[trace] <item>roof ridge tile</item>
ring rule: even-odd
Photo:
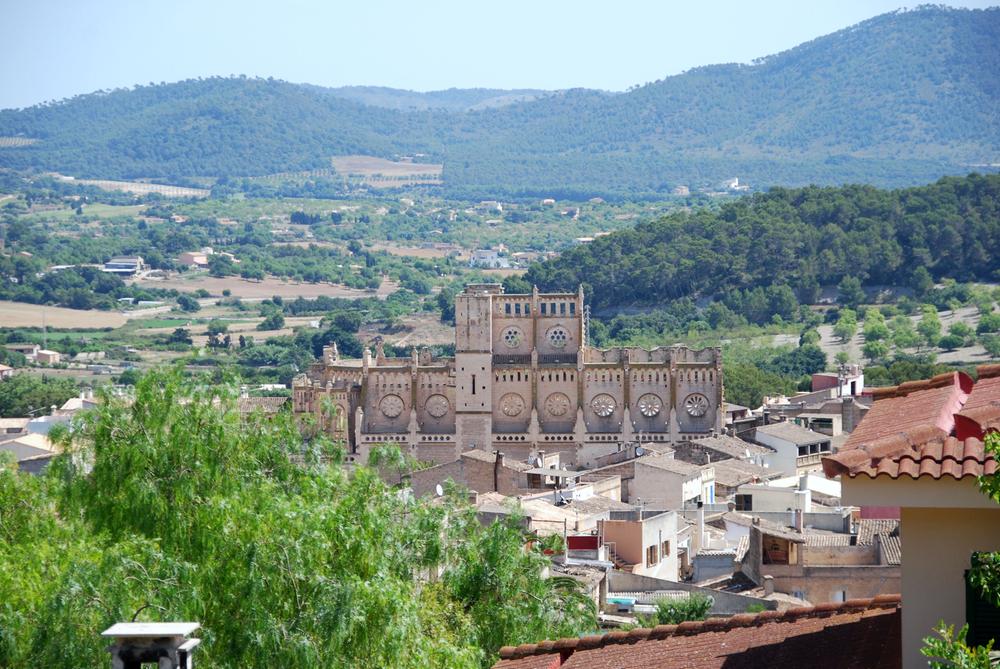
[[[565,638],[515,646],[505,646],[500,649],[500,658],[505,659],[519,659],[527,656],[564,651],[587,650],[618,644],[628,644],[646,640],[662,640],[676,636],[688,636],[709,632],[720,632],[740,627],[748,627],[770,623],[795,622],[802,619],[826,617],[841,612],[856,612],[860,610],[865,613],[900,607],[901,597],[898,593],[866,598],[835,602],[806,607],[795,607],[782,612],[771,610],[755,613],[745,613],[723,618],[710,619],[699,621],[686,621],[676,625],[659,625],[654,628],[637,628],[627,631],[614,631],[599,635],[592,635],[576,638]]]

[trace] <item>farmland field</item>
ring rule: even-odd
[[[358,178],[366,185],[377,187],[394,187],[419,183],[426,184],[440,184],[443,165],[405,162],[396,162],[370,156],[356,155],[335,157],[331,159],[334,168],[338,173],[349,177]]]
[[[321,296],[355,298],[376,296],[385,298],[399,287],[393,282],[385,280],[377,291],[369,291],[350,288],[340,285],[317,283],[298,283],[270,277],[262,281],[252,281],[234,277],[217,278],[203,275],[189,278],[174,277],[162,280],[152,279],[142,279],[130,280],[131,284],[151,288],[176,289],[182,291],[206,290],[213,295],[221,295],[223,290],[230,290],[232,297],[247,299],[265,299],[276,295],[285,298],[303,297],[308,298]]]
[[[169,185],[125,181],[103,180],[75,179],[71,177],[61,177],[61,180],[70,181],[77,184],[95,186],[104,190],[129,192],[141,195],[156,193],[168,197],[186,197],[205,198],[210,195],[210,190]]]
[[[42,327],[43,323],[52,328],[88,328],[121,327],[126,321],[126,317],[118,311],[80,310],[15,302],[0,301],[0,324],[4,327]]]

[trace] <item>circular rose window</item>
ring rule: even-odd
[[[511,348],[517,348],[520,344],[523,338],[523,333],[519,328],[511,326],[505,329],[502,333],[501,338],[506,345]]]
[[[648,393],[641,396],[638,401],[637,405],[641,414],[646,417],[653,417],[660,413],[662,406],[662,402],[658,396],[652,393]]]
[[[685,409],[689,415],[696,417],[703,416],[708,411],[710,403],[708,399],[705,395],[698,393],[694,393],[687,396],[684,402]]]
[[[425,403],[425,408],[428,414],[435,418],[443,417],[448,411],[450,404],[448,400],[444,395],[438,394],[429,396]]]
[[[507,393],[500,398],[500,406],[503,413],[509,417],[515,417],[523,412],[525,405],[525,401],[518,393]]]
[[[391,394],[386,396],[380,401],[379,408],[382,414],[389,418],[394,418],[400,415],[404,407],[404,402],[399,396]]]
[[[594,397],[591,402],[591,406],[595,414],[601,417],[608,417],[613,413],[616,407],[616,401],[611,395],[602,393]]]
[[[543,406],[548,414],[556,417],[565,415],[568,411],[570,406],[570,400],[565,394],[556,392],[547,397]]]
[[[568,331],[563,326],[554,326],[547,331],[546,336],[551,345],[556,348],[564,348],[567,344],[569,337]]]

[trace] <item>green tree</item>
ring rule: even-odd
[[[980,337],[980,342],[988,354],[992,358],[1000,358],[1000,335],[984,335]]]
[[[182,344],[191,345],[193,342],[189,330],[185,328],[176,328],[167,339],[167,342],[173,344]]]
[[[206,333],[210,336],[225,334],[228,330],[228,326],[225,322],[218,319],[213,319],[207,324]]]
[[[189,295],[181,294],[176,299],[178,305],[182,311],[189,312],[197,312],[201,307],[197,299]]]
[[[922,309],[922,316],[917,326],[917,330],[928,347],[936,347],[941,335],[942,326],[936,310],[932,305],[925,305]]]
[[[887,356],[889,351],[889,346],[885,341],[881,340],[867,341],[863,347],[863,352],[866,358],[873,362],[881,360]]]
[[[856,276],[845,276],[838,285],[838,303],[850,309],[856,309],[865,300],[865,294],[860,281]]]
[[[260,331],[274,330],[278,330],[284,327],[285,321],[284,317],[280,311],[274,311],[267,314],[262,322],[257,324],[256,329]]]
[[[48,415],[52,406],[60,406],[77,394],[77,387],[71,379],[27,374],[22,373],[0,383],[0,417],[21,417],[31,415]]]
[[[597,626],[593,604],[572,579],[542,577],[550,562],[524,532],[517,517],[484,528],[459,490],[443,504],[406,498],[385,484],[374,469],[358,464],[349,473],[340,466],[341,449],[320,435],[304,444],[291,414],[241,416],[236,379],[209,384],[184,379],[180,369],[151,371],[138,380],[131,402],[109,395],[69,429],[53,435],[64,450],[44,479],[0,467],[0,630],[0,665],[14,669],[99,666],[107,660],[99,632],[117,620],[199,620],[205,629],[201,663],[223,668],[416,667],[471,669],[493,664],[499,646],[579,634]]]

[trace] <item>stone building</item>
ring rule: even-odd
[[[561,462],[573,465],[619,450],[634,441],[668,444],[721,433],[723,422],[723,386],[720,349],[692,350],[679,345],[652,349],[628,348],[598,349],[588,346],[582,289],[576,293],[505,294],[499,284],[473,284],[456,297],[455,358],[434,358],[427,349],[405,358],[386,358],[378,344],[374,356],[367,348],[361,360],[340,360],[335,346],[326,348],[322,359],[292,382],[295,414],[314,417],[312,426],[345,443],[349,452],[364,460],[373,445],[397,442],[420,460],[438,463],[452,462],[468,449],[502,450],[510,460],[531,460],[541,451],[561,453]]]

